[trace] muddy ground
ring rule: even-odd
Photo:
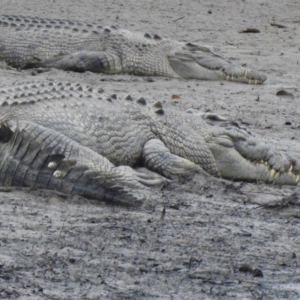
[[[208,181],[196,176],[191,182],[184,184],[173,183],[160,194],[156,192],[145,207],[136,209],[112,206],[78,197],[66,197],[54,193],[27,189],[2,189],[0,193],[0,299],[246,299],[299,299],[300,295],[300,201],[300,187],[224,181]],[[228,58],[263,72],[268,76],[268,80],[262,87],[228,82],[208,82],[126,76],[108,76],[89,73],[78,74],[54,70],[38,75],[33,71],[0,70],[1,85],[16,81],[50,78],[99,84],[109,93],[142,95],[148,100],[161,100],[167,108],[171,106],[181,110],[191,107],[207,111],[212,111],[237,120],[259,137],[282,150],[299,152],[300,144],[299,73],[300,53],[300,17],[298,0],[275,1],[271,0],[177,1],[163,1],[129,0],[125,1],[85,0],[1,0],[1,13],[66,18],[116,24],[133,31],[147,31],[185,41],[200,41],[215,46]],[[257,28],[261,33],[238,33],[246,28]],[[276,97],[276,92],[283,89],[293,95]],[[172,100],[172,95],[179,95],[180,99]]]

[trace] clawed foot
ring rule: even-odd
[[[135,170],[130,167],[126,166],[120,166],[115,168],[114,176],[109,179],[113,182],[115,181],[117,185],[124,185],[131,188],[143,189],[146,187],[160,189],[169,183],[168,179],[158,174],[144,168],[140,168]]]

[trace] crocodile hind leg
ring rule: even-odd
[[[120,57],[111,53],[108,53],[104,51],[99,51],[95,52],[89,51],[81,51],[66,55],[65,55],[60,59],[55,59],[54,61],[45,63],[45,67],[52,67],[65,70],[69,70],[77,72],[83,72],[90,71],[96,73],[117,74],[122,72],[122,62]]]
[[[59,133],[39,125],[11,121],[7,123],[1,123],[0,132],[0,184],[6,186],[26,186],[59,191],[68,194],[75,194],[107,201],[111,203],[118,203],[132,205],[136,205],[140,204],[147,192],[145,185],[152,186],[160,185],[167,182],[166,178],[159,180],[157,176],[140,174],[128,167],[116,167],[105,158],[91,150],[82,146]]]

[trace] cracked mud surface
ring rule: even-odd
[[[0,189],[0,299],[298,299],[300,295],[299,251],[300,247],[300,187],[221,181],[208,182],[200,177],[196,177],[186,184],[173,183],[160,193],[153,193],[153,198],[148,200],[144,207],[136,209],[112,206],[78,197],[67,197],[55,193],[26,189],[4,188]],[[1,85],[16,81],[49,79],[77,81],[100,85],[108,93],[131,94],[137,97],[142,95],[148,100],[161,100],[165,106],[183,110],[191,107],[205,111],[211,111],[236,120],[259,137],[282,150],[300,152],[299,70],[299,44],[300,18],[297,14],[298,1],[224,1],[220,3],[209,1],[125,1],[94,1],[13,0],[2,2],[1,13],[99,21],[111,25],[116,24],[133,31],[146,31],[186,41],[201,41],[219,48],[224,55],[239,64],[244,64],[266,74],[269,78],[264,85],[258,86],[224,82],[187,81],[161,78],[141,78],[127,75],[111,76],[88,73],[79,74],[54,70],[39,74],[33,70],[19,71],[0,65]],[[248,28],[257,28],[261,33],[238,33]],[[276,96],[277,90],[284,90],[293,96]]]

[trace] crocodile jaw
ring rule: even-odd
[[[297,185],[300,181],[300,175],[293,171],[292,165],[288,168],[284,168],[281,170],[276,170],[270,166],[267,162],[262,161],[254,162],[256,161],[251,161],[243,157],[233,148],[227,145],[227,147],[224,147],[218,144],[213,143],[209,143],[209,147],[215,159],[218,172],[223,178],[228,179],[234,180],[257,181],[262,181],[272,183],[290,185]]]
[[[174,72],[178,75],[183,78],[189,79],[212,80],[222,80],[231,81],[249,84],[262,84],[266,81],[267,77],[263,74],[259,72],[252,70],[248,70],[234,65],[219,57],[211,57],[210,59],[206,59],[198,56],[198,57],[188,54],[176,53],[173,55],[169,55],[168,57],[170,65]]]

